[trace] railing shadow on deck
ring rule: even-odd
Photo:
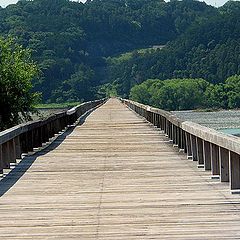
[[[10,190],[25,173],[32,165],[39,156],[45,155],[59,146],[74,129],[78,125],[82,125],[90,114],[97,108],[103,104],[107,99],[102,99],[96,101],[85,103],[65,112],[57,114],[41,121],[32,122],[17,126],[0,133],[0,172],[3,173],[3,169],[10,169],[11,164],[17,164],[17,159],[21,159],[23,155],[27,155],[3,178],[0,181],[0,197]],[[40,151],[33,152],[34,148],[40,149]],[[47,144],[43,149],[42,146],[45,142]],[[28,156],[29,151],[33,153]],[[58,126],[53,126],[55,122]],[[57,137],[53,137],[57,134]]]
[[[24,157],[19,164],[6,175],[0,182],[0,197],[2,196],[13,187],[32,165],[38,157],[43,156],[47,154],[61,145],[68,135],[73,131],[74,127],[70,127],[66,132],[59,136],[45,148],[42,150],[38,152],[36,152],[32,155]]]

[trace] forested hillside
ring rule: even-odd
[[[138,84],[149,78],[155,78],[163,80],[174,78],[202,78],[211,83],[223,83],[229,77],[236,74],[240,74],[240,2],[230,1],[222,7],[218,9],[217,13],[213,13],[208,19],[204,18],[199,18],[182,34],[172,41],[168,43],[164,49],[148,51],[144,53],[133,52],[127,59],[120,58],[120,60],[113,59],[109,59],[108,63],[109,81],[113,81],[109,87],[121,95],[128,96],[130,89],[136,84]]]
[[[92,99],[96,97],[100,85],[107,81],[111,83],[115,81],[119,87],[116,91],[128,96],[131,86],[153,76],[164,78],[181,75],[186,76],[183,71],[193,72],[194,66],[188,69],[192,62],[187,63],[182,57],[187,49],[188,54],[192,53],[199,60],[199,54],[208,58],[205,52],[209,52],[209,48],[195,34],[192,38],[191,31],[200,25],[203,30],[210,18],[218,19],[220,28],[222,16],[229,18],[228,22],[233,24],[232,19],[234,15],[223,9],[219,11],[204,3],[191,0],[165,2],[161,0],[88,0],[85,4],[63,0],[37,0],[31,1],[21,0],[16,4],[0,9],[0,31],[2,36],[11,35],[17,37],[17,41],[25,47],[32,49],[33,57],[40,67],[41,75],[38,79],[34,79],[34,90],[42,93],[43,101],[60,102]],[[163,53],[158,51],[141,55],[136,54],[128,61],[112,65],[105,59],[134,49],[145,48],[155,45],[164,45],[175,40],[167,46]],[[212,50],[216,51],[223,46],[218,44],[220,36],[216,35],[211,30],[207,41]],[[216,74],[214,73],[207,79],[212,80]],[[197,46],[197,51],[192,50],[192,46]],[[236,70],[233,65],[231,74]],[[228,41],[235,41],[231,37]],[[221,40],[226,44],[225,38]],[[199,46],[194,42],[203,44]],[[216,41],[211,36],[217,37]],[[190,36],[189,40],[185,39]],[[194,63],[198,63],[197,59]],[[189,28],[194,23],[193,27]]]

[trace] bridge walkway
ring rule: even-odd
[[[35,239],[62,239],[126,240],[143,239],[240,239],[240,195],[230,195],[228,185],[211,179],[209,173],[197,168],[196,163],[190,160],[170,144],[165,136],[129,110],[116,99],[110,99],[107,103],[96,110],[87,118],[85,123],[59,137],[50,147],[39,153],[25,158],[0,184],[0,233],[1,239]]]

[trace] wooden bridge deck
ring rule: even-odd
[[[240,239],[240,195],[230,195],[228,186],[211,179],[209,173],[197,168],[195,163],[187,159],[168,143],[166,137],[141,119],[116,100],[112,99],[92,113],[83,125],[77,127],[70,133],[65,133],[46,150],[37,155],[25,158],[0,184],[0,233],[1,239],[92,239],[117,240],[150,239]]]

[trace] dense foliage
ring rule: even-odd
[[[216,9],[201,2],[190,0],[165,2],[161,0],[88,0],[85,4],[66,0],[21,0],[16,4],[10,5],[4,9],[0,9],[0,31],[2,35],[10,34],[17,37],[20,44],[33,50],[33,58],[39,63],[42,73],[40,78],[34,80],[34,90],[41,92],[44,101],[58,102],[86,100],[96,97],[98,86],[107,81],[106,76],[107,71],[105,57],[111,56],[135,49],[164,44],[177,38],[195,21],[206,19],[218,13]],[[118,79],[123,82],[129,81],[131,76],[127,79]],[[124,89],[125,94],[130,91]],[[129,73],[124,71],[123,76]]]
[[[199,18],[181,35],[166,45],[164,49],[160,50],[151,50],[143,52],[133,52],[127,59],[120,58],[119,62],[115,59],[109,59],[108,63],[109,81],[112,81],[112,85],[120,95],[128,96],[130,89],[136,84],[138,84],[149,78],[156,78],[164,80],[174,78],[202,78],[211,83],[223,83],[226,78],[236,74],[240,74],[240,21],[239,17],[240,13],[240,2],[236,2],[230,1],[222,7],[218,9],[217,13],[212,13],[209,19]]]
[[[133,100],[149,105],[168,110],[187,110],[201,108],[240,108],[240,78],[239,74],[234,76],[230,77],[223,83],[217,84],[212,84],[202,79],[175,79],[167,80],[163,81],[158,79],[149,79],[138,85],[136,85],[131,89],[130,96]]]
[[[31,83],[33,77],[35,77],[38,71],[36,65],[32,62],[30,52],[28,49],[24,49],[19,45],[15,43],[13,39],[4,39],[0,38],[0,104],[0,130],[11,126],[19,122],[20,118],[29,119],[29,111],[32,111],[32,106],[36,98],[35,94],[31,93],[32,84]]]
[[[0,32],[2,36],[12,35],[16,37],[19,44],[32,49],[33,57],[40,67],[40,77],[34,78],[34,71],[27,77],[29,100],[30,98],[30,77],[33,77],[33,90],[42,93],[43,102],[64,102],[83,101],[107,95],[119,95],[125,97],[130,96],[136,100],[168,109],[185,109],[201,107],[213,107],[228,108],[239,107],[238,84],[239,78],[233,75],[240,75],[240,2],[230,1],[222,7],[217,9],[202,2],[191,0],[173,1],[167,2],[160,0],[88,0],[85,4],[66,0],[21,0],[16,4],[10,5],[6,8],[0,8]],[[12,121],[16,121],[17,116],[11,115]],[[162,79],[152,81],[146,79]],[[2,93],[6,91],[1,88]]]

